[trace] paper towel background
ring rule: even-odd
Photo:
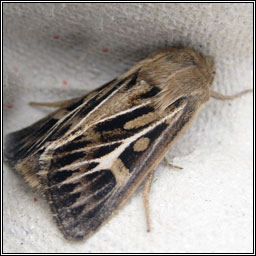
[[[70,98],[97,87],[119,75],[151,52],[165,47],[180,44],[192,46],[215,58],[217,69],[216,79],[214,85],[215,90],[227,94],[231,94],[252,87],[253,81],[252,55],[253,45],[253,5],[248,3],[218,4],[172,3],[82,3],[78,4],[60,3],[4,3],[3,31],[4,77],[4,99],[3,108],[4,134],[25,127],[43,116],[51,110],[44,108],[34,108],[27,105],[29,101],[51,101]],[[83,252],[170,252],[175,253],[222,252],[239,253],[253,251],[252,204],[253,157],[252,148],[252,95],[247,95],[232,102],[222,102],[211,99],[185,134],[170,151],[168,156],[175,164],[184,167],[183,171],[170,170],[162,163],[157,169],[151,191],[150,199],[152,232],[147,233],[140,188],[115,217],[90,239],[82,242],[69,242],[64,239],[52,219],[47,203],[37,194],[26,185],[24,181],[4,165],[3,176],[4,209],[3,216],[3,232],[4,252]]]

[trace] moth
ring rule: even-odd
[[[86,95],[66,101],[51,103],[32,103],[36,105],[58,107],[54,112],[28,127],[10,134],[6,138],[4,157],[6,162],[21,175],[33,187],[42,193],[49,203],[55,219],[61,231],[67,239],[81,239],[88,238],[113,216],[141,184],[145,181],[144,198],[148,228],[149,230],[148,194],[154,171],[166,153],[195,117],[202,106],[212,97],[219,99],[232,99],[243,94],[248,90],[233,96],[225,96],[211,90],[211,86],[214,80],[215,68],[213,59],[191,48],[185,47],[174,47],[155,52],[145,59],[139,62],[128,71],[119,77]]]

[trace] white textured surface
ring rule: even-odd
[[[155,50],[181,43],[185,45],[192,46],[215,58],[217,66],[217,73],[214,87],[217,91],[230,94],[252,87],[252,22],[253,4],[172,4],[92,4],[14,3],[10,4],[4,3],[4,133],[22,128],[43,117],[49,110],[42,108],[31,108],[26,103],[30,101],[58,100],[80,95],[81,90],[90,90],[110,80],[129,68],[133,64]],[[252,95],[248,95],[231,102],[222,102],[211,99],[185,134],[169,152],[169,158],[174,160],[174,164],[184,167],[183,171],[174,171],[161,164],[157,169],[152,187],[150,200],[152,232],[147,233],[140,189],[117,215],[89,240],[81,242],[70,242],[65,240],[52,220],[48,205],[43,199],[27,186],[23,180],[5,166],[3,171],[4,213],[4,252],[83,252],[170,252],[174,253],[219,252],[252,252],[252,186],[253,174],[252,161],[253,157],[252,148]],[[38,201],[34,202],[33,197],[37,197]]]

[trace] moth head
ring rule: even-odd
[[[215,68],[214,61],[212,57],[205,56],[199,52],[189,47],[176,47],[162,50],[151,55],[148,58],[141,62],[140,72],[140,76],[148,83],[158,87],[161,89],[160,93],[155,98],[156,105],[163,110],[180,98],[193,97],[198,97],[198,100],[204,102],[208,100],[210,96],[210,87],[213,81],[215,73]]]

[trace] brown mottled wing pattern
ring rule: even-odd
[[[79,239],[87,237],[94,232],[122,205],[148,174],[161,160],[170,145],[196,112],[199,107],[192,98],[188,97],[179,98],[162,112],[158,110],[153,99],[161,92],[160,88],[137,78],[138,71],[122,80],[116,80],[96,90],[69,106],[58,110],[29,127],[20,131],[10,134],[7,140],[5,155],[6,160],[18,171],[23,174],[26,179],[32,186],[40,188],[45,194],[49,200],[52,210],[61,230],[68,239]]]

